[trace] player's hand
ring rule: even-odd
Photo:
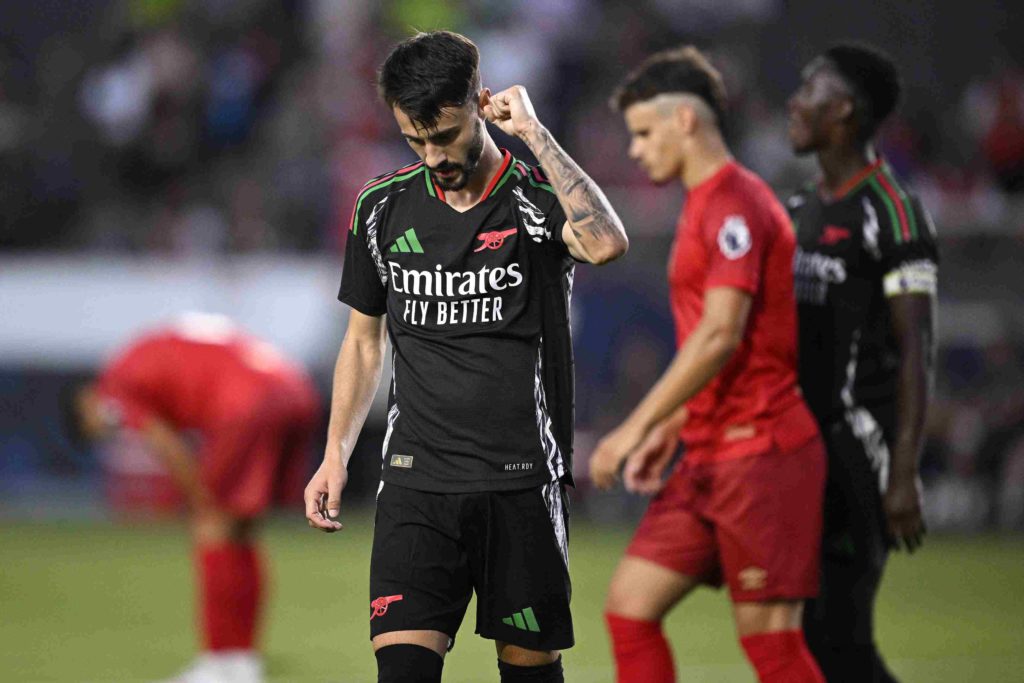
[[[508,135],[522,137],[540,125],[534,109],[524,86],[516,85],[490,96],[483,108],[484,115],[488,121],[494,124]]]
[[[610,489],[618,479],[620,467],[630,453],[643,441],[645,434],[631,428],[627,425],[623,424],[600,440],[589,461],[591,479],[598,488],[604,490]]]
[[[308,524],[313,528],[330,533],[343,529],[343,525],[337,519],[340,509],[341,493],[347,482],[347,469],[340,458],[327,456],[311,479],[304,492],[305,511]]]
[[[883,508],[886,515],[888,532],[897,549],[905,549],[909,552],[913,552],[921,545],[926,530],[922,514],[923,490],[921,480],[916,477],[901,479],[890,479],[889,485],[883,499]]]
[[[645,495],[652,495],[660,490],[664,484],[663,475],[677,449],[679,440],[679,432],[688,419],[689,411],[683,406],[656,425],[636,450],[628,456],[623,475],[625,486],[628,491]]]
[[[652,495],[660,491],[664,484],[663,475],[677,448],[679,440],[679,426],[674,422],[665,421],[656,426],[648,435],[637,449],[628,456],[623,472],[624,485],[629,492],[645,495]]]

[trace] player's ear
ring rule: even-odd
[[[478,95],[478,114],[482,116],[484,115],[484,108],[491,102],[491,91],[487,88],[482,88]]]
[[[673,116],[682,133],[689,135],[693,132],[696,126],[697,118],[697,113],[694,107],[688,103],[682,102],[674,106]]]
[[[846,122],[852,118],[854,113],[854,104],[852,98],[848,97],[841,97],[835,108],[836,114],[839,120]]]

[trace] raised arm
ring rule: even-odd
[[[562,237],[572,256],[578,260],[601,265],[622,256],[628,248],[628,239],[621,221],[600,188],[558,144],[551,133],[541,124],[523,86],[514,86],[485,99],[484,112],[487,119],[509,134],[522,138],[543,168],[568,219],[562,229]]]
[[[370,407],[380,379],[385,349],[385,328],[383,316],[370,316],[353,309],[335,367],[326,447],[323,461],[307,486],[304,495],[307,519],[310,526],[328,532],[340,530],[343,525],[334,519],[340,510],[341,493],[347,481],[347,465]]]

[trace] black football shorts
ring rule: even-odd
[[[385,484],[378,494],[370,573],[370,637],[398,630],[436,630],[448,635],[450,650],[474,590],[477,596],[476,634],[529,649],[543,651],[568,649],[575,643],[569,605],[571,589],[567,563],[567,501],[563,485],[556,483],[520,490],[465,493],[433,493]]]

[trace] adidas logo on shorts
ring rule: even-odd
[[[539,624],[531,607],[526,607],[521,612],[517,612],[508,617],[502,619],[502,623],[516,628],[520,630],[535,632],[540,632]]]

